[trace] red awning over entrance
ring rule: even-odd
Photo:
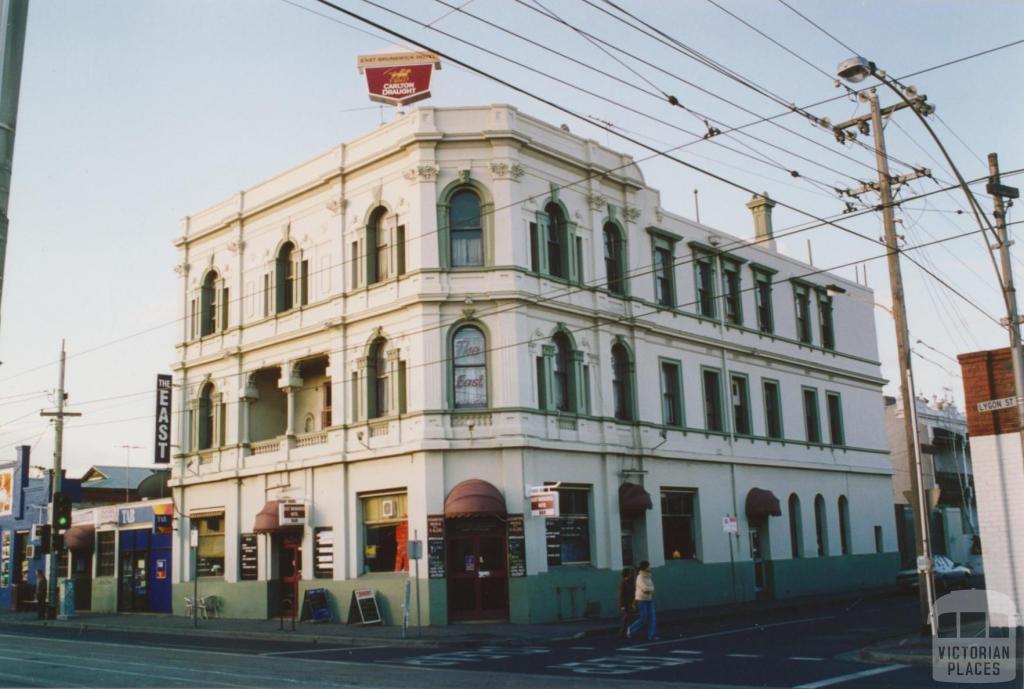
[[[77,553],[81,553],[92,552],[94,547],[95,533],[95,525],[76,525],[67,530],[64,535],[64,541],[68,550]]]
[[[452,518],[486,516],[494,516],[505,517],[507,513],[503,496],[498,489],[488,482],[480,479],[470,479],[457,484],[449,494],[445,502],[444,511],[446,518]]]
[[[745,511],[749,522],[759,521],[769,516],[781,516],[781,512],[780,503],[778,499],[771,491],[755,487],[750,490],[746,498],[745,505]]]
[[[651,496],[642,486],[630,482],[626,482],[619,486],[619,503],[620,513],[640,513],[653,508]]]
[[[264,507],[258,512],[255,518],[253,530],[256,533],[272,533],[297,528],[294,526],[280,526],[279,506],[280,501],[276,500],[272,500],[265,503]]]

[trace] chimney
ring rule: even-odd
[[[772,251],[776,250],[772,227],[771,212],[776,203],[770,200],[765,191],[762,195],[756,195],[745,205],[753,213],[756,240],[767,249]]]

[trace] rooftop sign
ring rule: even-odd
[[[429,51],[372,54],[359,56],[357,62],[358,69],[366,75],[368,94],[372,101],[399,106],[419,101],[430,97],[430,83],[434,67],[441,69],[440,56]]]

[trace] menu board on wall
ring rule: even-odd
[[[240,534],[240,580],[256,580],[258,577],[258,538],[256,534],[252,533]]]
[[[334,562],[334,548],[333,527],[317,527],[314,531],[314,576],[317,578],[333,578]]]
[[[555,519],[547,518],[545,522],[546,548],[547,554],[547,564],[551,566],[561,565],[561,524],[559,519]]]
[[[508,557],[509,577],[526,577],[526,561],[524,519],[522,514],[509,515],[507,524],[508,542]]]
[[[427,515],[427,544],[428,578],[446,578],[446,556],[444,536],[444,515]]]

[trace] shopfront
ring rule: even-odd
[[[122,612],[171,612],[171,535],[169,530],[155,525],[154,506],[144,505],[120,507],[118,514],[118,610]],[[160,505],[161,513],[168,506]]]
[[[507,620],[509,611],[508,554],[507,514],[504,499],[499,491],[488,482],[474,479],[459,483],[449,494],[445,503],[445,547],[447,554],[447,584],[448,616],[450,621]]]

